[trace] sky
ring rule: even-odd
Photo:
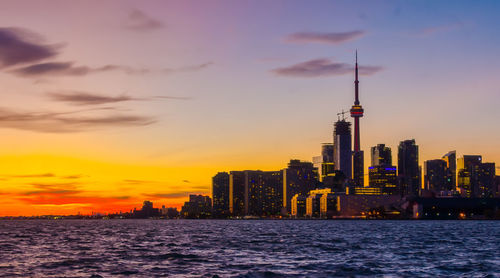
[[[361,149],[365,151],[365,166],[369,167],[369,148],[382,142],[393,149],[393,163],[397,164],[397,145],[402,140],[415,139],[420,148],[420,165],[426,160],[439,158],[450,150],[456,150],[458,155],[481,154],[484,161],[500,163],[500,80],[500,34],[499,23],[500,1],[148,1],[0,1],[0,215],[33,215],[128,211],[150,199],[157,206],[180,207],[190,194],[211,194],[211,177],[220,171],[254,169],[275,170],[284,169],[290,159],[310,160],[320,153],[321,143],[332,142],[333,124],[339,112],[349,109],[354,100],[354,53],[357,48],[360,68],[360,100],[366,114],[361,120]]]

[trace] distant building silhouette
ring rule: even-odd
[[[438,193],[442,191],[449,191],[448,182],[448,173],[447,162],[442,159],[435,159],[433,160],[428,160],[424,162],[424,187],[425,189],[435,193]]]
[[[169,219],[173,219],[178,218],[180,214],[176,207],[168,207],[168,208],[163,205],[161,209],[161,215]]]
[[[327,176],[334,173],[335,170],[334,165],[334,155],[333,157],[334,149],[334,145],[331,143],[323,143],[322,146],[321,152],[321,156],[319,156],[313,157],[313,164],[318,170],[318,178],[320,182]]]
[[[397,173],[396,167],[391,165],[377,165],[369,167],[369,186],[375,188],[379,188],[382,195],[383,194],[399,194],[400,192],[398,184]]]
[[[352,163],[351,132],[351,123],[346,121],[343,119],[338,121],[334,125],[334,162],[335,170],[339,170],[343,172],[347,180],[352,180]]]
[[[213,212],[213,217],[218,218],[224,218],[230,216],[229,207],[229,174],[226,172],[218,172],[212,179],[212,190]]]
[[[310,190],[315,189],[318,183],[317,174],[317,170],[311,162],[306,162],[292,159],[288,164],[288,167],[282,170],[283,172],[283,207],[286,211],[287,214],[291,213],[291,198],[297,194],[302,195],[306,195]]]
[[[473,173],[476,172],[479,166],[482,162],[482,157],[479,155],[465,155],[457,160],[457,167],[458,171],[457,178],[457,186],[460,192],[463,197],[475,197],[476,195],[473,188]]]
[[[410,140],[401,141],[398,148],[398,177],[400,185],[401,190],[403,195],[418,196],[420,192],[422,186],[421,181],[421,169],[419,165],[419,148],[416,144],[414,139]]]
[[[495,178],[496,190],[496,192],[495,197],[496,197],[500,198],[500,176],[497,175]]]
[[[447,171],[446,169],[447,173],[446,184],[447,182],[446,190],[456,190],[457,186],[457,162],[456,151],[450,151],[441,158],[446,162]]]
[[[292,197],[291,202],[291,216],[295,218],[301,218],[305,216],[306,214],[306,202],[307,196],[303,195],[296,194]]]
[[[245,171],[231,171],[230,173],[229,205],[230,214],[233,216],[245,216]]]
[[[392,165],[392,155],[391,148],[388,147],[384,144],[378,144],[378,145],[371,148],[371,166],[386,165]]]
[[[263,216],[280,215],[283,201],[283,175],[282,171],[271,171],[249,170],[244,171],[231,171],[229,177],[229,207],[230,215],[238,217],[249,216]]]
[[[396,166],[392,166],[392,153],[390,148],[385,146],[385,144],[379,144],[371,148],[371,160],[372,164],[369,168],[369,186],[375,188],[379,188],[382,194],[396,194],[401,193],[398,184],[397,173]]]
[[[496,195],[497,189],[495,180],[496,174],[496,170],[495,163],[483,163],[481,155],[465,155],[457,160],[458,174],[458,187],[462,196],[467,197],[480,197],[478,198],[493,197]]]
[[[283,191],[283,184],[282,171],[245,171],[245,186],[246,190],[245,195],[245,215],[262,217],[265,216],[280,216],[283,199],[282,195]]]
[[[135,210],[134,208],[133,214],[132,212],[134,218],[142,218],[159,217],[160,215],[160,211],[158,208],[154,208],[152,203],[153,202],[145,200],[147,201],[144,201],[141,210]]]
[[[189,219],[201,219],[210,218],[212,209],[211,204],[212,204],[210,196],[196,195],[191,194],[189,197],[189,201],[185,202],[181,210],[181,217]]]

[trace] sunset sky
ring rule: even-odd
[[[321,143],[332,142],[333,123],[342,109],[348,110],[354,101],[353,68],[355,48],[359,51],[360,75],[360,100],[366,115],[361,120],[361,147],[365,152],[365,166],[369,166],[369,147],[383,142],[393,149],[393,163],[397,163],[397,145],[401,140],[414,138],[420,147],[420,165],[424,160],[439,158],[450,150],[457,150],[457,154],[481,154],[484,161],[500,163],[500,54],[500,1],[24,1],[0,1],[0,215],[31,215],[126,211],[141,206],[142,200],[151,200],[157,206],[180,206],[190,193],[211,194],[211,177],[219,171],[252,169],[280,170],[293,158],[309,161],[320,152]]]

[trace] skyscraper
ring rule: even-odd
[[[409,140],[401,141],[398,148],[398,177],[400,185],[401,192],[403,195],[407,195],[418,196],[421,188],[421,169],[419,166],[419,162],[418,145],[415,144],[415,139]]]
[[[424,166],[424,185],[425,189],[433,192],[438,193],[442,191],[449,191],[447,179],[447,161],[440,159],[435,159],[433,160],[429,160],[425,161]]]
[[[495,163],[482,163],[482,157],[478,155],[465,155],[457,160],[458,176],[457,182],[461,195],[467,197],[492,197],[496,195],[495,177],[496,175]]]
[[[245,210],[245,171],[231,171],[229,181],[229,208],[231,216],[244,216]]]
[[[369,187],[374,188],[380,188],[380,192],[383,194],[389,194],[391,195],[395,194],[399,194],[396,171],[396,167],[389,165],[377,165],[369,167]]]
[[[315,189],[318,183],[317,176],[317,169],[312,166],[314,165],[310,162],[306,162],[298,160],[290,160],[287,168],[283,169],[283,207],[286,209],[287,213],[291,213],[291,198],[297,194],[305,196],[310,190]]]
[[[446,179],[447,186],[447,190],[456,190],[457,185],[456,181],[457,171],[456,173],[457,168],[456,153],[456,151],[450,151],[441,158],[446,162],[447,166],[447,181]]]
[[[335,122],[334,127],[334,163],[335,169],[343,172],[345,176],[348,180],[352,179],[352,160],[351,137],[351,123],[346,121],[343,119]]]
[[[371,148],[371,166],[386,165],[392,165],[392,155],[391,148],[388,147],[383,144],[378,144],[378,145]]]
[[[229,174],[226,172],[218,172],[212,179],[212,200],[213,216],[217,218],[221,217],[225,217],[229,216]]]
[[[458,169],[457,178],[457,187],[461,195],[465,197],[474,197],[475,195],[473,191],[473,183],[472,179],[473,173],[476,169],[482,162],[482,157],[479,155],[465,155],[457,160],[457,171]]]
[[[357,54],[356,50],[355,75],[355,98],[354,105],[352,106],[350,111],[351,115],[354,119],[354,149],[352,155],[352,164],[353,162],[352,169],[353,169],[352,176],[353,182],[355,186],[364,186],[364,152],[360,148],[360,125],[359,120],[363,115],[364,111],[359,101],[359,90],[358,71]]]
[[[280,215],[283,201],[282,194],[283,192],[282,171],[245,171],[245,215],[260,216],[275,216]]]
[[[396,171],[396,166],[392,166],[392,154],[391,149],[383,144],[379,144],[371,148],[371,157],[372,165],[369,169],[369,186],[372,187],[381,189],[382,194],[398,194],[400,190],[398,186]]]
[[[322,146],[321,151],[321,155],[319,156],[313,157],[313,164],[318,170],[318,175],[319,181],[323,181],[324,177],[325,177],[335,172],[334,165],[334,159],[333,155],[334,151],[334,145],[331,143],[323,143]]]

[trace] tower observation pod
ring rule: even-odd
[[[357,52],[356,50],[355,69],[355,82],[354,80],[355,88],[355,99],[354,104],[351,108],[350,112],[351,116],[354,120],[354,141],[353,156],[352,163],[353,161],[352,174],[353,182],[355,186],[364,186],[364,153],[360,149],[360,118],[363,117],[364,111],[360,103],[359,98],[359,90],[358,69]]]

